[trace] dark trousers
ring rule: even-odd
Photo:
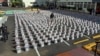
[[[8,41],[8,34],[3,34],[3,40],[5,43],[7,39]]]
[[[0,36],[1,34],[1,27],[0,29]]]

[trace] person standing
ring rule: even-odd
[[[2,39],[2,35],[1,28],[0,26],[0,41]]]
[[[37,13],[40,13],[40,11],[37,7]]]
[[[92,15],[95,15],[95,9],[92,9]]]
[[[0,29],[0,36],[2,32],[1,31],[1,26]]]
[[[5,43],[7,39],[8,41],[8,35],[7,26],[3,24],[2,25],[1,30],[3,38],[3,40]]]
[[[50,18],[50,24],[52,24],[54,17],[54,13],[51,13]]]

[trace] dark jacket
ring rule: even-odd
[[[1,31],[3,35],[7,35],[8,33],[7,28],[8,27],[4,25],[4,26],[1,27]]]
[[[54,14],[52,13],[51,12],[50,18],[54,18]]]

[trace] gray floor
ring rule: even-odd
[[[15,53],[13,50],[15,50],[15,48],[13,48],[13,45],[14,41],[11,41],[15,38],[11,36],[13,36],[14,26],[14,16],[9,16],[8,21],[7,20],[6,24],[8,27],[8,31],[10,32],[9,37],[9,41],[8,39],[6,43],[5,43],[1,41],[0,42],[0,56],[37,56],[37,54],[34,49],[32,49],[28,52],[24,52],[20,54]],[[53,44],[49,46],[46,46],[42,48],[38,48],[39,52],[41,56],[54,56],[59,53],[60,53],[71,50],[77,47],[82,47],[79,45],[83,45],[85,43],[77,45],[73,45],[73,42],[75,42],[75,39],[74,41],[71,41],[67,42],[71,45],[70,46],[66,45],[63,41],[63,43]],[[81,38],[79,39],[76,40],[76,41],[79,40],[83,39]],[[88,43],[90,42],[86,42],[86,44]]]
[[[37,56],[37,54],[35,50],[33,49],[32,49],[28,52],[24,52],[20,54],[14,53],[16,52],[12,51],[16,49],[12,47],[15,45],[13,45],[14,41],[11,41],[15,38],[13,37],[14,25],[14,16],[12,16],[10,15],[7,22],[6,23],[7,27],[8,25],[8,31],[10,32],[9,37],[9,38],[6,43],[5,43],[1,41],[0,42],[0,56]],[[71,45],[70,46],[66,45],[63,41],[63,43],[53,44],[49,46],[46,46],[42,48],[38,48],[39,52],[41,56],[54,56],[59,53],[60,53],[74,49],[74,48],[84,46],[82,45],[87,44],[91,42],[95,42],[94,41],[93,39],[90,39],[90,41],[82,43],[77,45],[73,45],[73,42],[80,40],[85,39],[85,38],[81,38],[77,39],[73,41],[69,41],[67,42]],[[86,38],[86,39],[87,39],[88,38]]]

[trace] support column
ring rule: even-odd
[[[82,4],[82,10],[84,10],[84,1]]]
[[[10,0],[7,0],[8,6],[10,6]]]
[[[0,3],[0,7],[2,7],[2,3]]]
[[[76,9],[78,12],[78,8],[79,4],[77,2],[76,4]]]
[[[94,10],[93,14],[96,15],[97,3],[96,1],[95,3]]]
[[[76,9],[75,3],[74,1],[73,4]],[[74,10],[75,10],[75,9],[74,8]]]

